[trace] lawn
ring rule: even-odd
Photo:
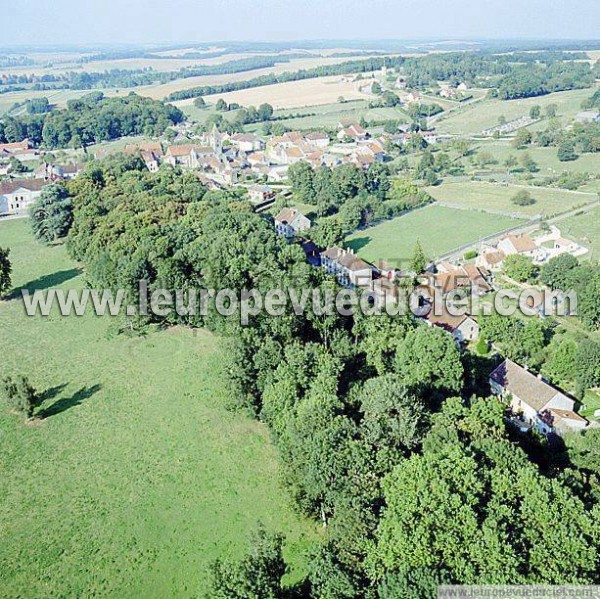
[[[570,217],[560,221],[557,225],[560,229],[563,235],[580,241],[591,250],[585,257],[598,261],[600,258],[600,207],[590,212]]]
[[[492,215],[480,212],[456,209],[433,205],[384,222],[371,228],[356,232],[347,239],[347,244],[366,260],[375,261],[382,259],[397,265],[404,264],[411,257],[416,241],[419,240],[427,256],[432,259],[464,245],[517,225],[523,221],[505,216]]]
[[[597,200],[597,194],[590,193],[572,192],[560,189],[529,186],[507,185],[494,183],[471,181],[444,182],[441,185],[427,188],[431,196],[440,201],[449,203],[454,207],[466,208],[474,210],[484,210],[522,217],[530,217],[540,214],[548,216],[564,212]],[[524,189],[529,191],[532,197],[536,200],[534,204],[526,206],[517,206],[510,200],[517,192]]]
[[[311,526],[294,515],[279,484],[277,455],[265,427],[250,418],[226,410],[227,395],[221,379],[218,340],[209,333],[176,328],[134,338],[116,335],[113,322],[94,316],[26,318],[19,300],[0,302],[0,351],[3,374],[25,372],[38,389],[45,391],[45,419],[29,425],[0,405],[0,595],[6,597],[205,597],[208,564],[219,555],[239,555],[257,521],[288,536],[287,553],[299,569],[303,553],[315,534]],[[26,220],[0,221],[0,246],[11,246],[14,269],[13,284],[30,288],[81,287],[83,278],[62,247],[46,248],[32,241]]]
[[[558,115],[561,121],[568,121],[581,111],[581,102],[592,95],[593,89],[560,92],[532,98],[506,101],[494,99],[487,99],[480,102],[464,105],[447,116],[439,119],[436,126],[441,132],[460,135],[479,135],[483,130],[497,125],[499,117],[503,116],[509,121],[528,115],[531,107],[538,104],[543,108],[549,104],[556,104],[558,108]],[[547,127],[547,119],[528,128],[534,130]]]

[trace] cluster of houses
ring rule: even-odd
[[[385,137],[371,137],[358,123],[339,123],[339,130],[335,140],[322,132],[287,132],[282,135],[264,138],[252,133],[227,134],[221,132],[215,127],[209,132],[200,135],[191,140],[198,143],[175,144],[169,147],[164,154],[155,153],[158,160],[175,166],[202,171],[204,175],[221,185],[230,185],[236,183],[242,174],[248,173],[271,182],[280,182],[286,180],[288,167],[303,160],[316,168],[324,165],[332,168],[347,163],[367,167],[374,162],[386,160]]]
[[[501,238],[495,246],[484,246],[476,260],[477,265],[491,271],[496,271],[502,269],[507,255],[521,255],[531,259],[534,264],[540,265],[557,256],[567,253],[577,257],[585,255],[588,249],[569,239],[563,237],[559,229],[555,226],[551,226],[550,231],[536,238],[532,238],[526,234],[510,234]]]
[[[27,166],[28,161],[42,161],[37,168],[30,167],[28,173],[20,173],[18,178],[10,178],[0,182],[0,215],[19,215],[26,214],[29,207],[40,194],[44,186],[59,180],[65,180],[73,178],[83,169],[83,164],[58,165],[45,160],[43,152],[34,148],[27,139],[20,142],[0,144],[0,175],[5,176],[9,174],[10,159],[14,158]]]
[[[490,374],[489,381],[492,392],[507,402],[509,422],[521,432],[534,430],[543,435],[559,435],[596,426],[577,413],[577,404],[575,400],[546,382],[539,376],[510,360],[505,360]],[[441,311],[432,309],[434,293],[440,293],[443,299],[462,290],[482,296],[494,290],[492,270],[480,264],[457,265],[443,260],[422,276],[418,286],[423,302],[423,310],[417,314],[427,325],[441,328],[453,337],[460,346],[479,337],[480,329],[475,317],[467,313],[455,314],[444,301]],[[342,286],[361,289],[368,293],[376,306],[383,307],[392,302],[399,302],[400,288],[394,280],[398,271],[382,263],[373,266],[355,254],[353,249],[336,246],[321,251],[314,243],[304,240],[302,244],[310,263],[324,269],[328,274],[333,275]],[[311,221],[294,208],[283,208],[274,219],[277,233],[290,240],[301,237],[310,227]],[[510,235],[500,241],[498,251],[506,253],[535,252],[538,246],[528,242],[526,237]],[[559,231],[552,229],[548,235],[553,240],[561,240]]]

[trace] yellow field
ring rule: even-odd
[[[205,99],[210,102],[216,102],[220,97],[229,103],[235,102],[245,106],[252,105],[256,106],[267,101],[277,109],[286,109],[335,103],[341,95],[347,100],[367,99],[373,97],[359,90],[360,84],[364,85],[365,81],[359,82],[344,81],[341,76],[331,76],[283,83],[253,88],[209,96]],[[174,103],[179,106],[191,103],[193,99]]]

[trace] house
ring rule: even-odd
[[[414,103],[418,103],[422,101],[422,95],[417,91],[410,91],[405,98],[405,102],[409,104]]]
[[[253,185],[248,188],[248,195],[251,202],[255,204],[263,204],[263,203],[274,199],[276,194],[272,187],[265,185]]]
[[[507,359],[490,374],[489,381],[492,393],[509,400],[512,413],[518,417],[519,426],[524,430],[529,426],[546,435],[554,432],[560,434],[570,431],[583,429],[588,426],[588,422],[575,412],[575,401],[547,383],[543,379],[512,361]]]
[[[201,146],[185,144],[183,145],[173,145],[169,147],[165,155],[165,161],[172,166],[180,166],[191,169],[202,167],[202,161],[210,157],[215,157],[214,150],[208,146]]]
[[[303,231],[310,229],[311,224],[310,220],[297,210],[293,208],[283,208],[275,218],[275,225],[277,233],[289,239],[294,237]]]
[[[327,273],[336,275],[341,284],[347,286],[366,286],[370,285],[373,275],[373,269],[369,264],[355,255],[352,249],[347,250],[336,246],[328,249],[321,253],[321,264]]]
[[[338,140],[342,141],[349,138],[355,141],[368,139],[368,134],[357,122],[345,127],[342,127],[339,131],[337,135]]]
[[[506,255],[503,251],[492,248],[488,248],[477,256],[475,263],[477,267],[485,269],[489,271],[496,271],[501,269]]]
[[[426,315],[425,320],[428,325],[440,328],[452,335],[455,340],[459,344],[477,339],[479,335],[479,325],[473,317],[467,314],[453,316],[444,306],[440,314],[436,315],[433,309]]]
[[[264,149],[264,143],[259,137],[253,134],[244,133],[242,134],[234,134],[230,139],[232,145],[236,147],[241,151],[248,153],[255,152]]]
[[[497,246],[498,250],[502,251],[506,255],[511,255],[518,254],[533,258],[535,255],[538,248],[535,242],[530,237],[525,234],[516,235],[510,234],[512,235],[507,235],[500,239]]]
[[[148,170],[153,173],[158,171],[160,165],[159,156],[152,151],[141,151],[141,157],[145,164]]]
[[[2,144],[0,144],[0,159],[9,159],[13,157],[23,162],[38,159],[40,155],[38,151],[32,147],[32,145],[27,139],[22,141]]]
[[[466,83],[465,82],[461,82],[457,87],[457,90],[461,92],[464,92],[468,90],[468,87]]]
[[[322,132],[311,132],[305,135],[305,140],[308,144],[316,147],[321,149],[325,148],[330,144],[330,140],[328,135]]]
[[[34,172],[34,178],[43,179],[50,182],[62,179],[72,179],[84,169],[84,165],[80,163],[62,166],[43,162]]]
[[[0,214],[26,214],[29,207],[37,198],[40,194],[44,186],[48,184],[46,180],[42,178],[36,179],[18,179],[0,182]]]

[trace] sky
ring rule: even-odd
[[[414,39],[418,38],[451,39],[518,38],[541,39],[574,38],[583,39],[600,38],[600,0],[261,0],[0,0],[2,31],[0,45],[32,44],[149,43],[174,43],[224,40],[257,41],[280,41],[310,39]]]

